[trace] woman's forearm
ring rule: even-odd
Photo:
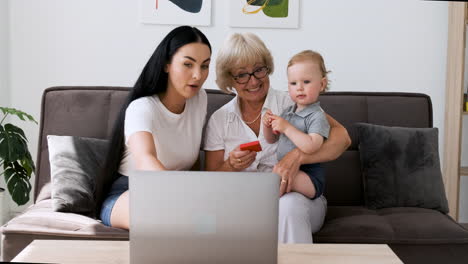
[[[155,157],[151,155],[140,156],[139,158],[136,162],[135,166],[137,170],[154,171],[163,171],[168,169]]]
[[[293,126],[289,126],[285,131],[284,133],[295,145],[298,148],[303,152],[309,154],[311,154],[315,152],[321,147],[323,140],[323,139],[320,135],[316,134],[314,134],[314,136],[305,133]]]
[[[208,171],[237,171],[230,165],[229,160],[230,159],[228,159],[223,162],[223,163],[216,167],[209,169],[207,168]]]
[[[207,171],[236,171],[234,167],[230,164],[229,156],[228,155],[228,159],[224,160],[224,150],[220,150],[222,151],[205,151],[205,167]]]
[[[318,151],[312,154],[307,154],[297,149],[297,150],[301,152],[300,155],[301,164],[305,164],[325,162],[331,161],[337,158],[346,150],[349,145],[348,141],[343,138],[337,138],[335,141],[327,140]]]
[[[306,154],[302,152],[300,153],[301,164],[318,163],[322,162],[326,162],[337,159],[351,144],[351,140],[345,127],[344,127],[335,120],[327,115],[329,118],[329,122],[331,126],[330,134],[328,139],[323,143],[321,148],[316,152],[312,154]]]

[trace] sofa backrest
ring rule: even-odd
[[[407,93],[344,92],[328,92],[320,97],[322,108],[347,128],[353,142],[349,149],[338,159],[325,164],[327,175],[327,183],[325,193],[330,205],[363,205],[363,198],[362,179],[360,167],[359,154],[357,147],[359,142],[352,124],[359,122],[364,122],[390,126],[421,127],[432,127],[432,108],[430,99],[427,95]],[[47,140],[47,135],[65,135],[108,139],[112,132],[113,124],[120,108],[129,92],[129,87],[77,87],[52,87],[45,90],[42,100],[38,150],[34,198],[36,202],[50,197],[50,170]],[[207,119],[217,109],[232,99],[233,95],[225,94],[219,90],[207,89],[208,97],[208,108]]]
[[[60,135],[77,136],[104,139],[109,139],[111,135],[114,123],[121,106],[125,101],[130,89],[129,87],[93,87],[71,86],[65,86],[63,87],[52,87],[45,90],[42,97],[40,122],[38,151],[36,163],[34,198],[35,202],[45,199],[50,198],[51,194],[50,183],[50,169],[48,148],[47,141],[47,135]],[[226,94],[218,90],[207,89],[209,103],[207,116],[210,116],[217,109],[232,99],[235,96]]]
[[[351,138],[352,143],[348,150],[336,160],[324,164],[326,171],[326,181],[325,194],[329,205],[364,205],[364,196],[360,159],[358,148],[359,144],[359,140],[356,128],[352,125],[359,122],[371,123],[378,125],[423,128],[432,127],[433,123],[432,114],[432,104],[429,96],[424,94],[412,93],[359,92],[328,92],[320,96],[321,105],[325,112],[326,112],[346,127]]]

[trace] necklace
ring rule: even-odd
[[[249,125],[257,121],[261,115],[263,113],[260,111],[259,115],[252,121],[249,122],[244,120],[243,118],[244,124],[245,122],[248,126]]]

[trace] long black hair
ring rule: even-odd
[[[133,88],[130,92],[125,103],[122,107],[114,125],[106,160],[101,177],[101,182],[96,181],[96,195],[97,201],[96,212],[98,216],[105,196],[109,191],[111,184],[115,181],[118,176],[117,172],[124,154],[124,127],[125,113],[128,106],[132,101],[142,97],[165,93],[167,89],[168,78],[168,74],[165,70],[166,65],[171,62],[173,55],[183,46],[192,43],[202,43],[207,45],[211,52],[211,46],[207,38],[201,31],[194,27],[186,26],[180,26],[168,33],[155,50],[143,69]]]

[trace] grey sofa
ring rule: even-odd
[[[388,244],[405,263],[468,263],[468,231],[446,215],[434,210],[411,207],[388,208],[373,210],[364,207],[364,193],[357,136],[352,124],[362,122],[391,126],[418,127],[432,127],[432,108],[430,98],[422,94],[398,93],[330,92],[321,96],[321,103],[324,109],[347,128],[354,143],[339,159],[325,164],[327,179],[325,192],[329,207],[323,229],[314,235],[314,242],[319,243],[379,243]],[[50,134],[79,136],[105,139],[109,137],[117,113],[128,92],[128,88],[118,87],[53,87],[45,90],[42,101],[34,199],[34,204],[23,213],[10,221],[2,227],[2,245],[1,254],[4,261],[9,261],[34,239],[75,239],[128,240],[128,231],[103,226],[98,220],[77,214],[54,212],[51,206],[50,169],[46,136]],[[208,90],[208,116],[234,97],[215,90]]]

